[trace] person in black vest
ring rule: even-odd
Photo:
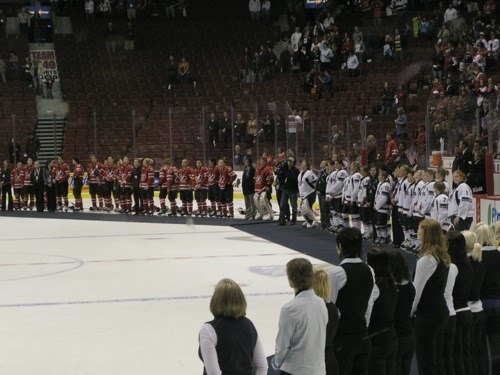
[[[288,157],[287,162],[279,171],[278,178],[283,188],[281,196],[280,206],[279,225],[286,225],[286,217],[289,212],[289,202],[291,207],[291,223],[292,225],[296,223],[297,215],[297,210],[298,182],[298,177],[300,172],[295,165],[295,157]]]
[[[332,289],[332,296],[331,301],[335,303],[340,312],[339,326],[334,344],[335,352],[341,374],[367,374],[371,347],[368,329],[373,303],[378,295],[379,291],[375,283],[374,271],[362,261],[362,235],[358,228],[344,228],[337,234],[337,251],[341,260],[340,266],[326,271],[329,277]]]
[[[45,188],[46,195],[47,199],[47,210],[50,212],[55,212],[57,208],[56,193],[56,182],[52,173],[52,169],[55,167],[56,161],[54,160],[48,160],[46,166],[43,170],[43,177]]]
[[[478,237],[478,243],[482,245],[482,261],[485,267],[485,274],[480,294],[485,316],[485,331],[487,340],[489,347],[489,353],[491,360],[491,374],[500,374],[500,271],[500,250],[494,247],[495,238],[500,232],[500,223],[495,223],[495,232],[485,223],[478,223],[473,231]],[[487,373],[489,366],[486,366]],[[487,356],[488,351],[485,350]]]
[[[420,256],[416,266],[414,282],[416,293],[411,315],[415,317],[414,324],[415,348],[419,375],[439,375],[438,364],[438,353],[442,353],[442,343],[449,316],[449,311],[444,296],[451,260],[447,250],[446,241],[439,223],[432,219],[425,219],[420,224],[418,231],[418,238],[421,243]]]
[[[246,309],[247,305],[245,297],[239,285],[231,279],[222,279],[216,286],[210,302],[210,310],[214,317],[212,321],[205,323],[202,327],[199,334],[199,357],[204,362],[204,375],[221,374],[247,374],[266,375],[268,367],[261,340],[254,325],[246,316]]]
[[[326,179],[329,174],[333,171],[333,164],[331,170],[329,170],[329,163],[326,159],[320,162],[320,170],[318,174],[318,179],[316,187],[316,195],[317,193],[320,209],[320,218],[321,226],[324,230],[330,226],[329,212],[330,214],[330,207],[329,202],[325,201],[326,193]]]
[[[446,236],[448,241],[448,251],[450,255],[452,263],[458,268],[458,274],[456,278],[453,290],[453,303],[456,314],[456,320],[455,337],[453,346],[454,364],[454,374],[461,375],[472,374],[472,368],[470,350],[470,343],[472,320],[472,313],[468,303],[471,288],[474,276],[472,267],[467,256],[465,238],[460,232],[454,231],[448,231]]]
[[[369,331],[371,342],[371,350],[368,374],[378,375],[381,374],[395,374],[398,348],[397,334],[395,328],[395,310],[398,298],[398,290],[393,276],[391,272],[391,262],[389,253],[385,250],[381,248],[371,248],[367,254],[367,264],[374,269],[375,277],[375,281],[379,291],[379,295],[374,304],[370,320]]]
[[[36,205],[37,212],[44,212],[44,197],[45,187],[43,171],[40,167],[40,163],[37,161],[35,161],[33,170],[31,171],[30,178],[31,182],[33,186],[34,190]]]
[[[485,268],[482,259],[482,247],[478,242],[476,234],[469,230],[460,232],[464,235],[466,242],[466,250],[474,275],[468,300],[468,304],[472,313],[472,318],[471,335],[470,339],[472,374],[475,375],[484,374],[486,366],[484,354],[486,350],[483,346],[484,318],[484,313],[480,297],[480,293],[485,273]]]
[[[328,312],[328,323],[326,329],[325,357],[326,371],[326,375],[335,375],[339,374],[338,364],[335,356],[334,347],[334,342],[339,322],[339,312],[334,303],[330,300],[331,296],[331,288],[327,273],[321,269],[315,269],[314,274],[313,287],[315,294],[325,301]]]
[[[256,211],[254,202],[253,197],[255,193],[255,186],[254,182],[255,174],[255,169],[252,164],[252,158],[245,158],[244,163],[245,168],[243,172],[242,181],[242,191],[244,196],[245,206],[245,219],[255,219]]]
[[[141,195],[140,183],[142,171],[141,163],[140,163],[139,159],[134,159],[134,167],[132,171],[132,188],[134,199],[134,215],[139,215],[143,211]]]
[[[398,295],[395,310],[395,327],[398,338],[398,351],[396,363],[396,374],[403,375],[410,375],[411,368],[415,347],[415,343],[412,328],[411,310],[415,296],[415,288],[410,278],[408,267],[401,253],[397,250],[388,250],[391,257],[391,269],[398,291]]]
[[[2,193],[1,195],[2,199],[1,204],[1,211],[5,211],[7,208],[9,212],[13,210],[13,201],[11,183],[11,168],[10,164],[8,160],[4,160],[2,171],[1,169],[0,181]],[[8,208],[7,205],[7,197],[8,199]]]

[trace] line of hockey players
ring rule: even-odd
[[[408,165],[398,165],[391,176],[384,165],[380,168],[365,166],[361,167],[357,162],[350,163],[350,174],[341,160],[327,162],[327,171],[325,195],[325,204],[330,211],[330,231],[336,233],[344,227],[352,226],[361,229],[362,223],[364,228],[364,239],[378,245],[388,245],[391,241],[391,230],[394,245],[409,251],[417,252],[419,248],[417,233],[420,222],[426,218],[433,218],[441,224],[443,232],[453,227],[458,231],[470,229],[474,212],[471,188],[465,183],[466,176],[460,169],[453,173],[454,189],[444,180],[449,172],[443,169],[412,170]]]

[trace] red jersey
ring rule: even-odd
[[[194,171],[194,175],[195,185],[196,189],[207,189],[208,187],[207,180],[208,182],[208,168],[203,166],[200,168],[196,168]]]
[[[147,178],[147,187],[153,187],[154,185],[154,173],[155,175],[154,167],[151,165],[150,165],[146,168]]]
[[[80,164],[76,164],[74,167],[73,174],[73,178],[74,180],[79,179],[83,179],[84,169],[82,165]]]
[[[169,169],[166,165],[162,167],[159,172],[159,184],[161,188],[167,188],[168,190],[168,183],[167,174]]]
[[[122,186],[126,188],[130,188],[132,184],[132,175],[133,167],[131,164],[127,164],[123,166],[123,171],[121,180]]]
[[[386,163],[389,163],[394,161],[398,155],[399,154],[399,150],[397,142],[394,140],[390,140],[392,141],[389,141],[386,147],[386,152],[385,159]]]
[[[88,177],[89,179],[89,184],[96,184],[100,182],[102,175],[101,177],[102,168],[102,164],[98,162],[94,163],[90,162],[87,166]]]
[[[174,166],[172,166],[168,168],[166,172],[167,188],[172,191],[178,191],[179,189],[179,181],[180,181],[179,177],[179,173],[178,169]]]
[[[22,168],[24,168],[24,186],[32,186],[31,177],[31,173],[34,169],[34,167],[33,165],[29,166],[30,165],[26,165]]]
[[[273,172],[272,171],[270,167],[266,165],[264,168],[257,168],[255,174],[255,180],[254,185],[255,189],[255,193],[259,193],[263,191],[266,187],[271,187],[274,180]]]
[[[69,178],[70,174],[70,170],[69,165],[65,162],[61,163],[63,164],[58,164],[57,172],[55,178],[56,181],[61,182],[67,182]]]
[[[54,163],[51,169],[51,171],[50,173],[53,180],[55,180],[58,173],[59,168],[59,164],[58,163]]]
[[[218,185],[221,190],[225,189],[225,187],[232,184],[236,178],[236,174],[232,169],[232,168],[228,166],[224,166],[223,168],[219,168],[219,176]]]
[[[140,188],[142,188],[144,189],[148,187],[147,182],[147,167],[144,167],[143,165],[141,173]]]
[[[219,167],[217,166],[213,166],[215,167],[208,167],[207,170],[207,185],[210,186],[218,183],[219,179]]]
[[[11,171],[11,176],[10,178],[13,188],[16,189],[22,188],[24,184],[24,173],[23,168],[13,168]]]
[[[109,165],[105,165],[104,170],[103,176],[105,181],[107,182],[111,182],[115,181],[116,177],[116,169],[117,169],[116,165],[112,164],[107,164]]]
[[[192,168],[188,167],[183,168],[182,166],[178,171],[179,175],[179,190],[183,191],[187,190],[191,190],[194,185],[194,174]]]

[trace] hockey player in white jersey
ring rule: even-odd
[[[424,179],[425,185],[421,192],[422,198],[420,207],[420,211],[421,215],[425,218],[430,218],[430,213],[433,199],[435,195],[434,191],[435,175],[435,171],[431,169],[427,169],[424,173]]]
[[[370,173],[370,168],[367,166],[363,166],[360,172],[362,176],[361,185],[358,194],[358,201],[360,217],[364,229],[363,238],[365,240],[373,240],[373,205],[376,188],[377,178],[372,176]],[[375,175],[377,171],[376,167],[372,167],[375,171]]]
[[[451,193],[451,186],[446,180],[447,175],[448,177],[449,171],[443,168],[438,168],[436,172],[435,182],[441,181],[444,183],[445,187],[444,194],[445,194],[449,197]]]
[[[335,163],[335,167],[336,171],[335,178],[333,182],[332,191],[332,196],[334,216],[334,232],[337,232],[344,227],[344,223],[342,215],[342,200],[344,184],[345,180],[348,178],[348,174],[343,165],[342,161],[337,160]]]
[[[448,231],[450,227],[450,221],[448,212],[449,203],[449,199],[445,192],[445,186],[443,181],[438,181],[434,183],[435,198],[432,203],[430,217],[440,223],[442,228],[444,232]]]
[[[406,178],[408,185],[407,189],[404,192],[402,199],[402,221],[404,236],[404,240],[402,244],[401,243],[401,248],[405,250],[409,247],[411,242],[412,220],[411,215],[409,215],[412,201],[413,193],[416,185],[414,175],[415,172],[409,168]]]
[[[351,223],[353,228],[361,229],[361,225],[359,209],[358,200],[358,195],[360,188],[361,181],[363,177],[360,172],[360,164],[357,162],[351,162],[351,175],[347,181],[346,185],[345,198],[346,203],[348,207],[351,218]]]
[[[420,245],[419,241],[417,237],[418,228],[421,222],[424,218],[420,211],[421,206],[423,198],[421,193],[426,183],[423,180],[424,171],[420,170],[414,173],[415,183],[414,188],[412,192],[412,199],[408,215],[411,219],[411,226],[412,228],[410,232],[410,246],[406,248],[413,252],[418,252]]]
[[[380,169],[378,178],[379,182],[375,196],[375,202],[374,206],[375,214],[375,228],[377,236],[375,243],[377,245],[384,245],[390,242],[389,226],[388,224],[391,207],[391,186],[386,171]]]

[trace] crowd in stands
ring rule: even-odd
[[[355,228],[341,229],[336,240],[336,249],[341,262],[339,266],[325,269],[314,268],[309,260],[297,257],[286,264],[286,271],[289,284],[296,296],[281,308],[274,356],[270,366],[281,374],[410,374],[415,355],[419,374],[486,374],[500,371],[499,353],[500,337],[499,325],[500,277],[496,269],[500,263],[500,250],[494,246],[500,241],[500,226],[498,222],[493,229],[484,223],[478,223],[472,231],[451,230],[444,234],[441,225],[434,219],[424,219],[418,226],[418,237],[422,245],[413,279],[406,262],[400,252],[392,249],[376,247],[368,250],[364,261],[361,232]],[[223,279],[216,286],[210,304],[214,320],[204,324],[200,331],[199,355],[207,374],[230,372],[241,366],[260,374],[266,374],[268,367],[257,329],[246,316],[247,301],[237,283],[229,279]],[[225,355],[230,348],[232,356]]]

